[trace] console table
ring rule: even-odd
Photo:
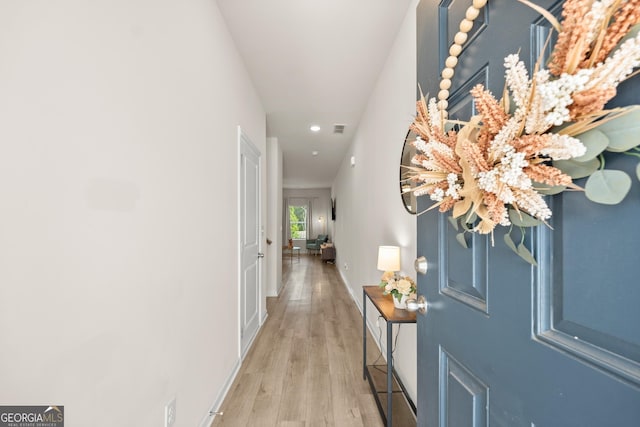
[[[393,368],[392,348],[393,342],[393,324],[416,323],[416,313],[400,309],[395,309],[394,304],[389,295],[383,295],[382,289],[376,285],[371,286],[363,286],[363,379],[368,379],[372,391],[385,426],[390,427],[395,424],[400,427],[416,426],[416,407],[409,397],[403,384]],[[387,328],[386,365],[367,365],[367,298],[371,301],[386,322]]]

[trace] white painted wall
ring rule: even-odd
[[[68,427],[108,427],[117,426],[163,426],[164,404],[177,396],[177,427],[197,427],[222,391],[238,363],[238,303],[233,290],[237,285],[237,125],[241,126],[261,152],[265,154],[265,114],[214,1],[127,0],[0,1],[0,247],[0,401],[4,404],[65,404]],[[263,222],[266,218],[266,197],[263,193]]]
[[[272,243],[265,246],[265,263],[267,270],[266,296],[277,296],[282,288],[282,248],[283,244],[282,235],[283,189],[282,190],[283,176],[283,154],[277,138],[267,138],[267,165],[268,185],[267,192],[269,196],[267,204],[267,222],[266,237],[270,239]]]
[[[334,238],[337,249],[337,265],[357,304],[361,306],[362,285],[379,283],[382,272],[377,271],[377,249],[379,245],[400,245],[403,274],[416,278],[413,263],[416,256],[416,217],[408,214],[403,207],[399,191],[399,164],[404,140],[415,111],[416,87],[416,43],[415,8],[418,1],[414,1],[411,5],[361,120],[354,140],[344,159],[332,189],[337,205]],[[417,394],[416,361],[416,325],[403,325],[394,355],[396,368],[415,403]],[[367,309],[368,320],[375,328],[377,315],[375,308],[370,304]],[[355,167],[350,165],[351,156],[355,157]],[[386,342],[383,326],[382,343]]]

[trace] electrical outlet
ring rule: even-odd
[[[170,427],[174,426],[176,418],[176,398],[174,397],[165,407],[165,422],[164,426],[166,427]]]

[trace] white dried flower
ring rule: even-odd
[[[458,179],[458,175],[454,173],[451,173],[447,175],[448,188],[445,194],[456,200],[460,199],[460,196],[458,192],[462,187],[457,183]]]
[[[435,188],[431,194],[430,195],[430,199],[437,202],[441,202],[444,199],[445,195],[444,190],[440,188]]]
[[[505,154],[501,160],[498,168],[500,175],[500,182],[501,182],[511,187],[524,188],[531,188],[531,179],[523,172],[523,168],[529,165],[529,163],[525,158],[525,154],[520,152],[516,152],[512,146],[509,145],[505,147]]]
[[[437,106],[437,102],[435,98],[431,98],[428,103],[428,111],[429,119],[431,126],[440,126],[441,114],[441,112]]]
[[[520,209],[541,220],[545,220],[551,217],[551,211],[540,194],[535,189],[530,189],[526,190],[516,190],[514,195],[516,200],[515,205]]]
[[[530,91],[530,83],[527,71],[524,62],[520,61],[518,54],[511,54],[506,57],[504,62],[505,70],[505,76],[507,84],[510,90],[515,103],[518,108],[522,108],[527,105]]]
[[[494,221],[498,222],[500,225],[505,226],[510,226],[511,224],[508,213],[508,210],[504,209],[506,210],[503,210],[500,218],[495,218]]]
[[[496,194],[498,191],[498,187],[497,170],[493,169],[485,172],[480,172],[478,175],[478,185],[480,189]]]
[[[548,126],[546,122],[542,99],[537,90],[536,90],[533,97],[532,96],[529,113],[525,119],[525,131],[527,134],[542,133],[548,129]],[[545,83],[549,79],[549,74],[547,70],[541,70],[534,75],[537,87]]]
[[[427,145],[426,143],[423,151],[426,156],[432,157],[432,152],[436,151],[440,154],[451,159],[455,159],[455,154],[452,148],[445,144],[441,142],[437,141],[430,141]]]
[[[434,140],[427,142],[418,137],[414,144],[417,149],[424,154],[425,158],[415,158],[414,164],[418,164],[426,170],[435,171],[443,171],[443,166],[434,160],[433,152],[437,152],[441,156],[449,159],[453,162],[456,162],[455,153],[451,147],[441,142]]]
[[[488,156],[490,161],[496,162],[504,156],[506,147],[510,141],[514,139],[519,131],[520,125],[516,118],[512,116],[498,133],[495,137],[490,146]]]
[[[414,145],[418,151],[424,152],[426,148],[426,142],[418,135],[417,137],[416,135],[416,140],[414,141]]]
[[[562,135],[550,133],[549,143],[546,147],[540,150],[540,154],[548,156],[554,160],[565,160],[581,156],[586,153],[586,148],[580,140],[567,135]]]
[[[615,51],[613,55],[607,58],[604,63],[598,64],[593,71],[590,81],[586,85],[586,89],[599,88],[605,88],[609,87],[614,88],[630,74],[634,71],[632,70],[640,65],[640,32],[635,37],[627,40]]]
[[[607,10],[612,3],[612,0],[605,0],[601,1],[595,1],[592,3],[590,11],[585,14],[582,20],[581,28],[586,28],[587,30],[584,37],[584,41],[585,45],[590,44],[595,38],[598,33],[598,31],[601,27],[604,20],[607,16]]]
[[[418,164],[421,166],[425,169],[431,171],[437,171],[440,169],[438,164],[433,161],[429,159],[424,159]]]
[[[539,72],[540,76],[536,75],[536,90],[534,96],[537,104],[544,115],[544,122],[538,126],[544,130],[552,126],[558,126],[565,122],[570,120],[570,112],[567,107],[573,102],[572,94],[584,90],[589,79],[593,72],[591,69],[580,69],[576,74],[570,75],[565,73],[556,79],[548,80],[548,74]]]
[[[516,200],[514,193],[511,188],[505,185],[501,185],[503,186],[500,186],[496,195],[497,196],[499,200],[506,204],[511,204],[515,202]]]
[[[444,179],[440,178],[434,177],[427,174],[419,174],[415,176],[415,179],[422,183],[427,184],[435,184],[440,182]]]

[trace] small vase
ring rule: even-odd
[[[402,295],[402,297],[399,302],[398,299],[394,296],[392,296],[395,308],[400,309],[406,309],[406,301],[408,300],[408,296],[406,295]]]

